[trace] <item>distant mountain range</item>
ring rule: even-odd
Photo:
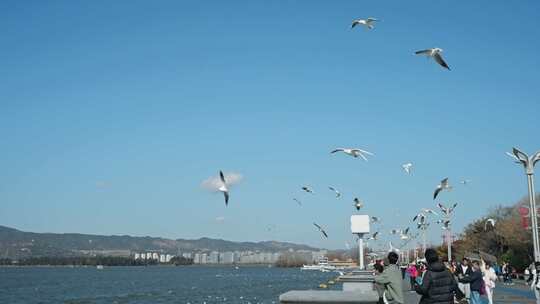
[[[291,250],[303,250],[318,251],[318,248],[286,242],[269,241],[259,242],[235,242],[218,239],[202,238],[193,240],[185,239],[179,239],[175,240],[155,237],[135,237],[126,235],[118,236],[111,236],[68,233],[61,234],[53,233],[41,233],[25,232],[0,225],[0,258],[18,259],[27,257],[60,256],[64,257],[73,256],[98,255],[128,255],[132,253],[149,251],[176,254],[181,252],[236,251],[253,251],[276,252]]]

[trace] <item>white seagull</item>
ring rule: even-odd
[[[443,225],[442,229],[446,230],[449,229],[450,223],[451,223],[450,220],[446,219],[444,220],[437,220],[436,222],[437,224],[441,224]]]
[[[495,227],[496,220],[492,218],[488,218],[486,221],[484,227],[485,225],[484,229],[485,227],[485,231],[487,231],[487,226],[488,222],[492,227]]]
[[[443,59],[441,55],[441,53],[444,51],[440,48],[433,48],[429,49],[421,50],[415,52],[416,55],[425,55],[434,59],[438,64],[447,69],[450,70],[449,66],[447,64]]]
[[[317,227],[320,232],[322,233],[325,238],[328,238],[328,236],[325,230],[319,225],[314,222],[315,223],[313,223],[315,227]]]
[[[389,232],[393,235],[397,235],[395,234],[401,233],[401,229],[393,229]]]
[[[364,206],[363,202],[361,202],[358,198],[354,198],[354,206],[355,206],[357,210],[359,210]]]
[[[451,190],[452,188],[449,183],[448,180],[448,178],[444,178],[436,188],[434,192],[434,194],[433,199],[435,200],[439,193],[440,192],[443,190]]]
[[[224,194],[224,197],[226,206],[228,206],[229,196],[229,192],[225,178],[223,173],[220,169],[219,175],[220,173],[220,179],[222,183],[222,185],[217,189]]]
[[[352,24],[351,29],[358,25],[362,25],[368,28],[369,29],[373,29],[374,27],[374,23],[380,20],[370,17],[366,19],[357,19],[352,22]]]
[[[437,204],[437,205],[445,215],[448,215],[452,213],[455,208],[458,204],[456,203],[453,204],[452,207],[446,207],[440,203]]]
[[[431,214],[438,216],[438,214],[436,212],[431,209],[425,208],[423,208],[422,211],[422,213],[426,213]]]
[[[368,161],[367,157],[365,156],[368,155],[373,156],[374,154],[368,151],[356,148],[337,148],[330,152],[331,153],[342,152],[356,158],[360,156],[361,157],[366,161]]]
[[[424,213],[420,213],[418,214],[413,218],[413,222],[416,222],[418,220],[419,223],[424,223],[426,218],[426,215]]]
[[[336,198],[340,198],[341,196],[341,194],[338,190],[331,186],[327,187],[332,191],[335,192],[336,196]]]
[[[313,190],[308,186],[303,186],[301,189],[308,193],[309,193],[313,194]]]
[[[409,162],[410,163],[403,164],[402,167],[404,171],[408,174],[410,174],[411,173],[413,164]]]
[[[408,240],[410,238],[409,231],[409,227],[406,228],[406,229],[401,232],[400,233],[400,239],[403,240]]]

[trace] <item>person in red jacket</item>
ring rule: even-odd
[[[414,290],[415,281],[417,276],[418,276],[418,271],[415,264],[413,263],[411,263],[407,269],[406,271],[409,276],[410,280],[411,291],[412,290]]]

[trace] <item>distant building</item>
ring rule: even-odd
[[[141,254],[137,253],[134,254],[134,259],[136,260],[141,259]]]
[[[159,260],[159,254],[154,252],[152,255],[152,259],[155,260]]]
[[[195,253],[194,256],[193,263],[196,264],[201,264],[201,254],[199,253]]]
[[[166,263],[166,256],[165,254],[161,254],[159,257],[159,262],[162,263]]]
[[[200,264],[208,264],[208,255],[206,253],[202,253],[204,254],[201,254],[200,259]]]
[[[192,257],[192,253],[188,252],[190,253],[187,252],[186,253],[182,253],[182,257],[189,259],[193,258]]]
[[[218,264],[219,262],[219,252],[215,251],[211,252],[208,258],[208,264]]]
[[[220,264],[232,264],[235,262],[234,259],[234,253],[232,252],[225,252],[221,254],[220,255]]]
[[[165,262],[168,263],[170,262],[173,257],[173,255],[167,254],[166,254],[165,258]]]

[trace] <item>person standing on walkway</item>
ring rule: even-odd
[[[414,290],[415,282],[416,278],[418,275],[418,271],[415,264],[413,263],[411,263],[409,267],[407,269],[407,274],[409,275],[410,281],[410,286],[411,290]]]
[[[469,264],[469,260],[467,258],[463,258],[461,265],[458,266],[455,274],[458,278],[458,279],[465,276],[471,275],[472,271],[472,269]],[[470,298],[470,285],[465,283],[458,283],[458,286],[467,299],[468,301]]]
[[[397,265],[399,258],[398,254],[394,252],[389,252],[388,257],[389,265],[385,268],[382,274],[375,276],[375,282],[380,285],[384,286],[386,298],[390,304],[397,303],[404,304],[404,298],[402,284],[402,276],[401,271],[398,265]]]
[[[480,268],[480,264],[477,260],[472,263],[472,272],[468,275],[462,276],[459,280],[460,283],[470,284],[470,304],[481,304],[480,292],[482,288],[483,282],[483,276]]]
[[[459,298],[463,298],[464,296],[457,286],[457,283],[449,270],[439,260],[438,254],[435,250],[430,248],[425,251],[425,257],[428,264],[421,284],[415,284],[415,291],[422,296],[419,304],[454,304],[454,297]]]
[[[485,286],[485,290],[488,301],[489,304],[493,304],[493,291],[495,287],[495,281],[497,280],[497,276],[490,262],[485,263],[482,259],[481,264],[481,269],[483,274],[483,278]]]
[[[533,277],[530,288],[534,291],[535,296],[537,304],[540,304],[540,262],[535,262],[534,265],[535,266],[532,272],[532,277]]]

